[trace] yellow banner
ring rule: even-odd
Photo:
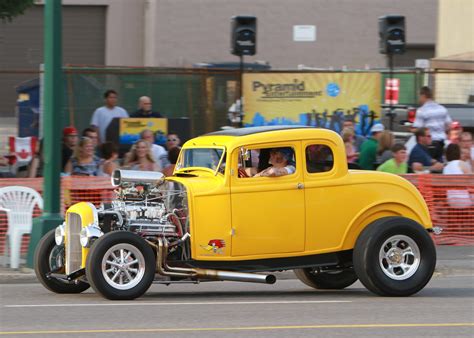
[[[244,112],[244,126],[281,125],[301,124],[334,129],[340,129],[344,119],[352,119],[357,123],[367,125],[378,121],[380,115],[381,93],[380,80],[380,73],[249,73],[244,75],[243,82]]]
[[[137,141],[140,137],[140,133],[144,130],[152,130],[155,134],[156,142],[161,143],[162,139],[164,139],[167,134],[167,130],[168,120],[165,118],[121,118],[120,121],[120,132],[119,140],[120,144],[132,144]]]

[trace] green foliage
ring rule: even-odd
[[[34,0],[0,0],[0,20],[7,21],[11,21],[15,17],[23,14],[26,9],[34,5]]]

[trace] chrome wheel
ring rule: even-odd
[[[404,235],[395,235],[386,240],[381,247],[379,254],[379,261],[381,269],[385,275],[394,280],[406,280],[415,274],[419,267],[421,257],[419,248],[415,241],[409,237]]]
[[[64,249],[65,251],[64,245],[60,246],[55,245],[51,251],[48,259],[50,270],[51,271],[56,271],[62,268],[64,268],[64,260],[65,254]]]
[[[101,267],[104,279],[112,287],[119,290],[128,290],[138,285],[143,278],[145,271],[145,260],[143,255],[139,249],[132,245],[124,243],[113,245],[103,256]]]

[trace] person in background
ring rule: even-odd
[[[166,168],[169,164],[167,151],[161,146],[154,143],[155,141],[155,136],[154,132],[148,129],[144,130],[140,133],[140,139],[147,141],[149,143],[151,152],[153,158],[156,163],[159,163],[161,168]]]
[[[93,127],[89,127],[84,129],[81,136],[83,137],[87,137],[91,139],[93,143],[94,151],[95,149],[95,153],[98,157],[100,154],[100,152],[98,147],[99,143],[99,137],[96,129],[92,128]]]
[[[181,149],[180,147],[173,147],[175,148],[171,148],[168,152],[168,160],[170,164],[164,168],[162,172],[166,176],[172,176],[180,153]]]
[[[376,162],[379,164],[381,164],[392,158],[393,156],[391,148],[393,147],[394,143],[394,136],[392,132],[387,130],[384,130],[380,135],[379,143],[378,144]]]
[[[352,128],[353,131],[354,129],[354,142],[355,150],[356,152],[360,152],[361,145],[365,142],[366,138],[364,136],[358,135],[355,131],[355,122],[352,117],[346,116],[343,123],[343,130],[346,128]]]
[[[474,152],[473,137],[472,133],[468,132],[464,132],[460,135],[460,139],[459,143],[461,150],[461,159],[467,163],[471,170],[472,171],[474,172]]]
[[[441,162],[443,153],[444,144],[447,138],[446,131],[451,126],[452,120],[446,108],[433,101],[433,95],[431,89],[425,86],[420,89],[419,96],[419,101],[422,106],[417,109],[415,120],[413,124],[413,128],[428,128],[431,136],[433,149],[430,156],[440,162]]]
[[[33,157],[29,165],[28,166],[28,178],[43,177],[43,169],[44,163],[42,154],[43,152],[43,140],[40,140],[40,142],[37,142],[35,152]]]
[[[451,127],[448,132],[447,135],[447,140],[445,141],[444,148],[446,149],[449,144],[459,144],[461,133],[462,135],[463,129],[459,123],[460,122],[454,121],[451,125]]]
[[[139,98],[138,103],[138,107],[139,109],[129,117],[136,118],[160,118],[164,117],[158,112],[156,112],[152,111],[152,102],[150,97],[146,96],[143,96]]]
[[[94,149],[92,140],[86,137],[82,137],[79,142],[75,148],[74,153],[70,160],[68,162],[65,167],[65,172],[70,174],[74,176],[102,176],[102,160],[94,154]]]
[[[151,171],[160,171],[161,169],[160,167],[154,160],[151,153],[149,143],[144,140],[138,140],[132,147],[130,151],[126,156],[126,160],[124,166],[128,169],[132,170]]]
[[[374,170],[376,161],[377,150],[381,133],[383,132],[385,128],[382,124],[378,123],[372,126],[370,132],[371,130],[371,137],[369,138],[362,144],[359,157],[359,161],[358,163],[361,169],[370,170]]]
[[[102,143],[106,141],[106,131],[111,121],[115,118],[125,118],[129,117],[127,111],[121,107],[117,106],[118,95],[115,90],[108,90],[104,93],[105,105],[96,109],[93,114],[90,124],[98,130],[100,142]]]
[[[344,128],[341,133],[342,138],[344,142],[345,146],[347,161],[349,163],[355,163],[359,155],[360,154],[356,152],[356,149],[354,143],[355,133],[353,129],[349,127],[348,128]]]
[[[391,149],[391,153],[393,154],[393,158],[389,159],[381,164],[377,169],[377,171],[380,171],[395,174],[401,175],[402,174],[406,174],[408,171],[407,156],[408,158],[406,147],[401,144],[394,144]]]
[[[101,145],[100,149],[101,151],[101,155],[104,161],[103,164],[103,172],[111,177],[113,173],[118,167],[117,161],[118,157],[118,149],[116,145],[114,143],[110,142],[106,142]]]
[[[7,157],[0,155],[0,167],[6,167],[11,165],[11,159],[10,161]],[[4,171],[0,172],[0,178],[13,178],[14,176],[11,172],[7,171],[3,172]]]
[[[180,146],[181,141],[178,135],[174,132],[169,132],[167,136],[167,138],[165,146],[167,150],[171,149],[172,148]]]
[[[68,126],[63,129],[62,152],[61,172],[64,172],[67,163],[73,154],[75,148],[78,142],[78,133],[76,128],[72,126]],[[31,175],[36,174],[36,169],[34,174],[32,171]]]
[[[443,169],[443,174],[447,174],[451,175],[456,174],[471,174],[472,172],[468,165],[463,161],[461,159],[461,148],[456,144],[450,144],[446,149],[446,157],[447,163]]]
[[[408,163],[409,166],[415,173],[420,172],[425,172],[426,169],[432,172],[441,172],[444,166],[443,163],[439,162],[431,157],[428,147],[431,143],[431,134],[429,129],[425,128],[419,128],[415,133],[416,141],[417,143],[410,153]]]

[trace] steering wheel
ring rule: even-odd
[[[241,178],[248,178],[249,176],[246,171],[242,168],[238,168],[238,177]]]

